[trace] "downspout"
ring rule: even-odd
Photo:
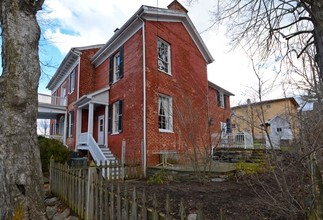
[[[71,51],[74,55],[78,56],[78,63],[77,80],[77,90],[76,88],[77,96],[77,100],[79,100],[80,81],[80,69],[81,61],[80,57],[81,53],[82,52],[74,51],[74,48],[72,48]],[[79,140],[79,135],[80,135],[78,127],[76,130],[75,141],[75,151],[77,151],[78,144]],[[81,125],[81,121],[78,120],[82,117],[78,114],[83,114],[81,113],[80,113],[79,109],[77,109],[76,114],[76,126],[77,128],[80,123]]]
[[[146,140],[147,136],[146,131],[146,67],[146,63],[145,44],[145,24],[144,20],[140,17],[142,15],[138,15],[138,18],[143,22],[142,25],[142,42],[143,49],[142,47],[143,54],[143,165],[144,177],[146,177],[147,173],[147,145]]]

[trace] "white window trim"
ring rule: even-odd
[[[75,87],[76,73],[75,69],[72,69],[74,70],[70,73],[69,78],[69,88],[68,90],[69,94],[73,93],[75,91]]]
[[[120,51],[116,53],[113,57],[113,83],[115,83],[120,80],[120,66],[119,68],[120,62]],[[119,58],[119,65],[117,62],[117,58]],[[117,70],[118,67],[118,72]]]
[[[225,108],[225,102],[224,104],[225,100],[224,93],[223,92],[219,92],[219,96],[220,98],[219,103],[220,101],[220,106],[221,108]]]
[[[112,134],[119,134],[119,112],[120,114],[119,109],[119,101],[118,101],[114,103],[113,102],[112,113]]]
[[[160,38],[158,38],[157,43],[157,69],[160,71],[169,75],[172,75],[171,70],[171,48],[170,44]],[[163,70],[159,69],[158,60],[159,62],[158,51],[158,43],[159,41],[167,45],[167,49],[168,63],[167,61],[168,66],[168,70],[167,72]]]
[[[166,118],[168,118],[168,125],[166,125],[167,129],[159,128],[159,132],[172,133],[173,133],[173,118],[172,101],[172,97],[166,95],[160,94],[159,93],[158,100],[158,128],[159,126],[159,115],[160,107],[162,99],[163,98],[165,98],[169,100],[169,107],[168,111],[164,112],[166,113]]]
[[[71,112],[69,112],[69,117],[68,117],[69,119],[68,124],[69,122],[68,130],[69,128],[68,135],[69,137],[73,137],[74,129],[74,114]],[[72,121],[72,119],[73,120],[73,124]],[[72,118],[73,115],[73,119]]]

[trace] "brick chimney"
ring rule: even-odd
[[[189,11],[176,0],[174,0],[174,1],[170,3],[167,7],[168,9],[173,10],[174,10],[186,13]]]

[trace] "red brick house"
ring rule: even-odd
[[[189,17],[185,8],[175,0],[165,9],[143,6],[119,29],[115,33],[106,44],[84,47],[72,48],[63,61],[47,87],[52,91],[52,96],[66,97],[67,113],[51,121],[51,134],[63,134],[65,142],[70,148],[87,153],[97,161],[117,158],[121,159],[122,147],[122,140],[126,140],[125,157],[127,162],[139,162],[147,166],[159,164],[159,152],[177,152],[180,160],[185,161],[185,153],[189,152],[193,146],[205,146],[210,132],[216,132],[220,127],[219,121],[223,121],[230,116],[229,96],[233,94],[207,81],[207,64],[211,63],[213,59]],[[218,97],[216,92],[223,94],[223,90],[225,95],[225,106],[218,106]]]

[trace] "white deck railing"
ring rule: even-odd
[[[253,138],[252,137],[249,133],[245,132],[238,132],[240,133],[236,133],[218,134],[212,134],[212,143],[213,147],[233,148],[237,148],[252,149],[254,148],[253,142]]]
[[[55,139],[61,141],[63,144],[63,140],[65,138],[61,135],[46,135],[46,138]]]
[[[51,104],[61,106],[66,106],[66,99],[65,97],[53,96],[45,94],[38,93],[38,102],[41,103]]]

